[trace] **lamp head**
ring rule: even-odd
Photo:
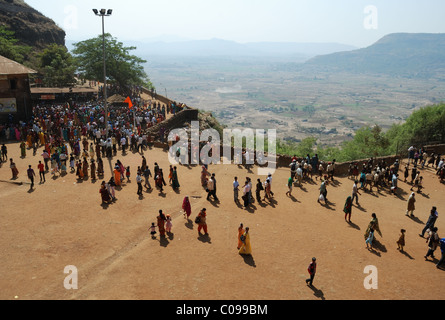
[[[113,10],[112,9],[108,9],[107,14],[107,15],[111,15]]]
[[[106,13],[106,9],[101,9],[100,12],[101,15],[105,15]]]
[[[98,15],[98,10],[96,9],[92,9],[95,14]]]

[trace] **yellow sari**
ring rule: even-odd
[[[244,232],[245,240],[242,244],[242,246],[240,250],[239,249],[239,254],[246,255],[251,255],[252,251],[250,241],[250,234],[246,232],[245,234]]]
[[[243,242],[241,241],[241,237],[245,232],[244,228],[240,227],[238,230],[238,250],[243,246]]]

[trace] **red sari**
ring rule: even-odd
[[[187,217],[187,219],[190,217],[191,213],[191,205],[189,200],[188,197],[185,197],[183,203],[182,208],[184,211]]]

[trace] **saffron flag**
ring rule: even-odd
[[[126,97],[128,98],[123,102],[128,103],[130,111],[132,109],[133,105],[131,101],[130,97]]]

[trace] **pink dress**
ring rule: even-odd
[[[165,230],[166,228],[166,232],[171,232],[172,224],[171,218],[167,218],[166,225]]]

